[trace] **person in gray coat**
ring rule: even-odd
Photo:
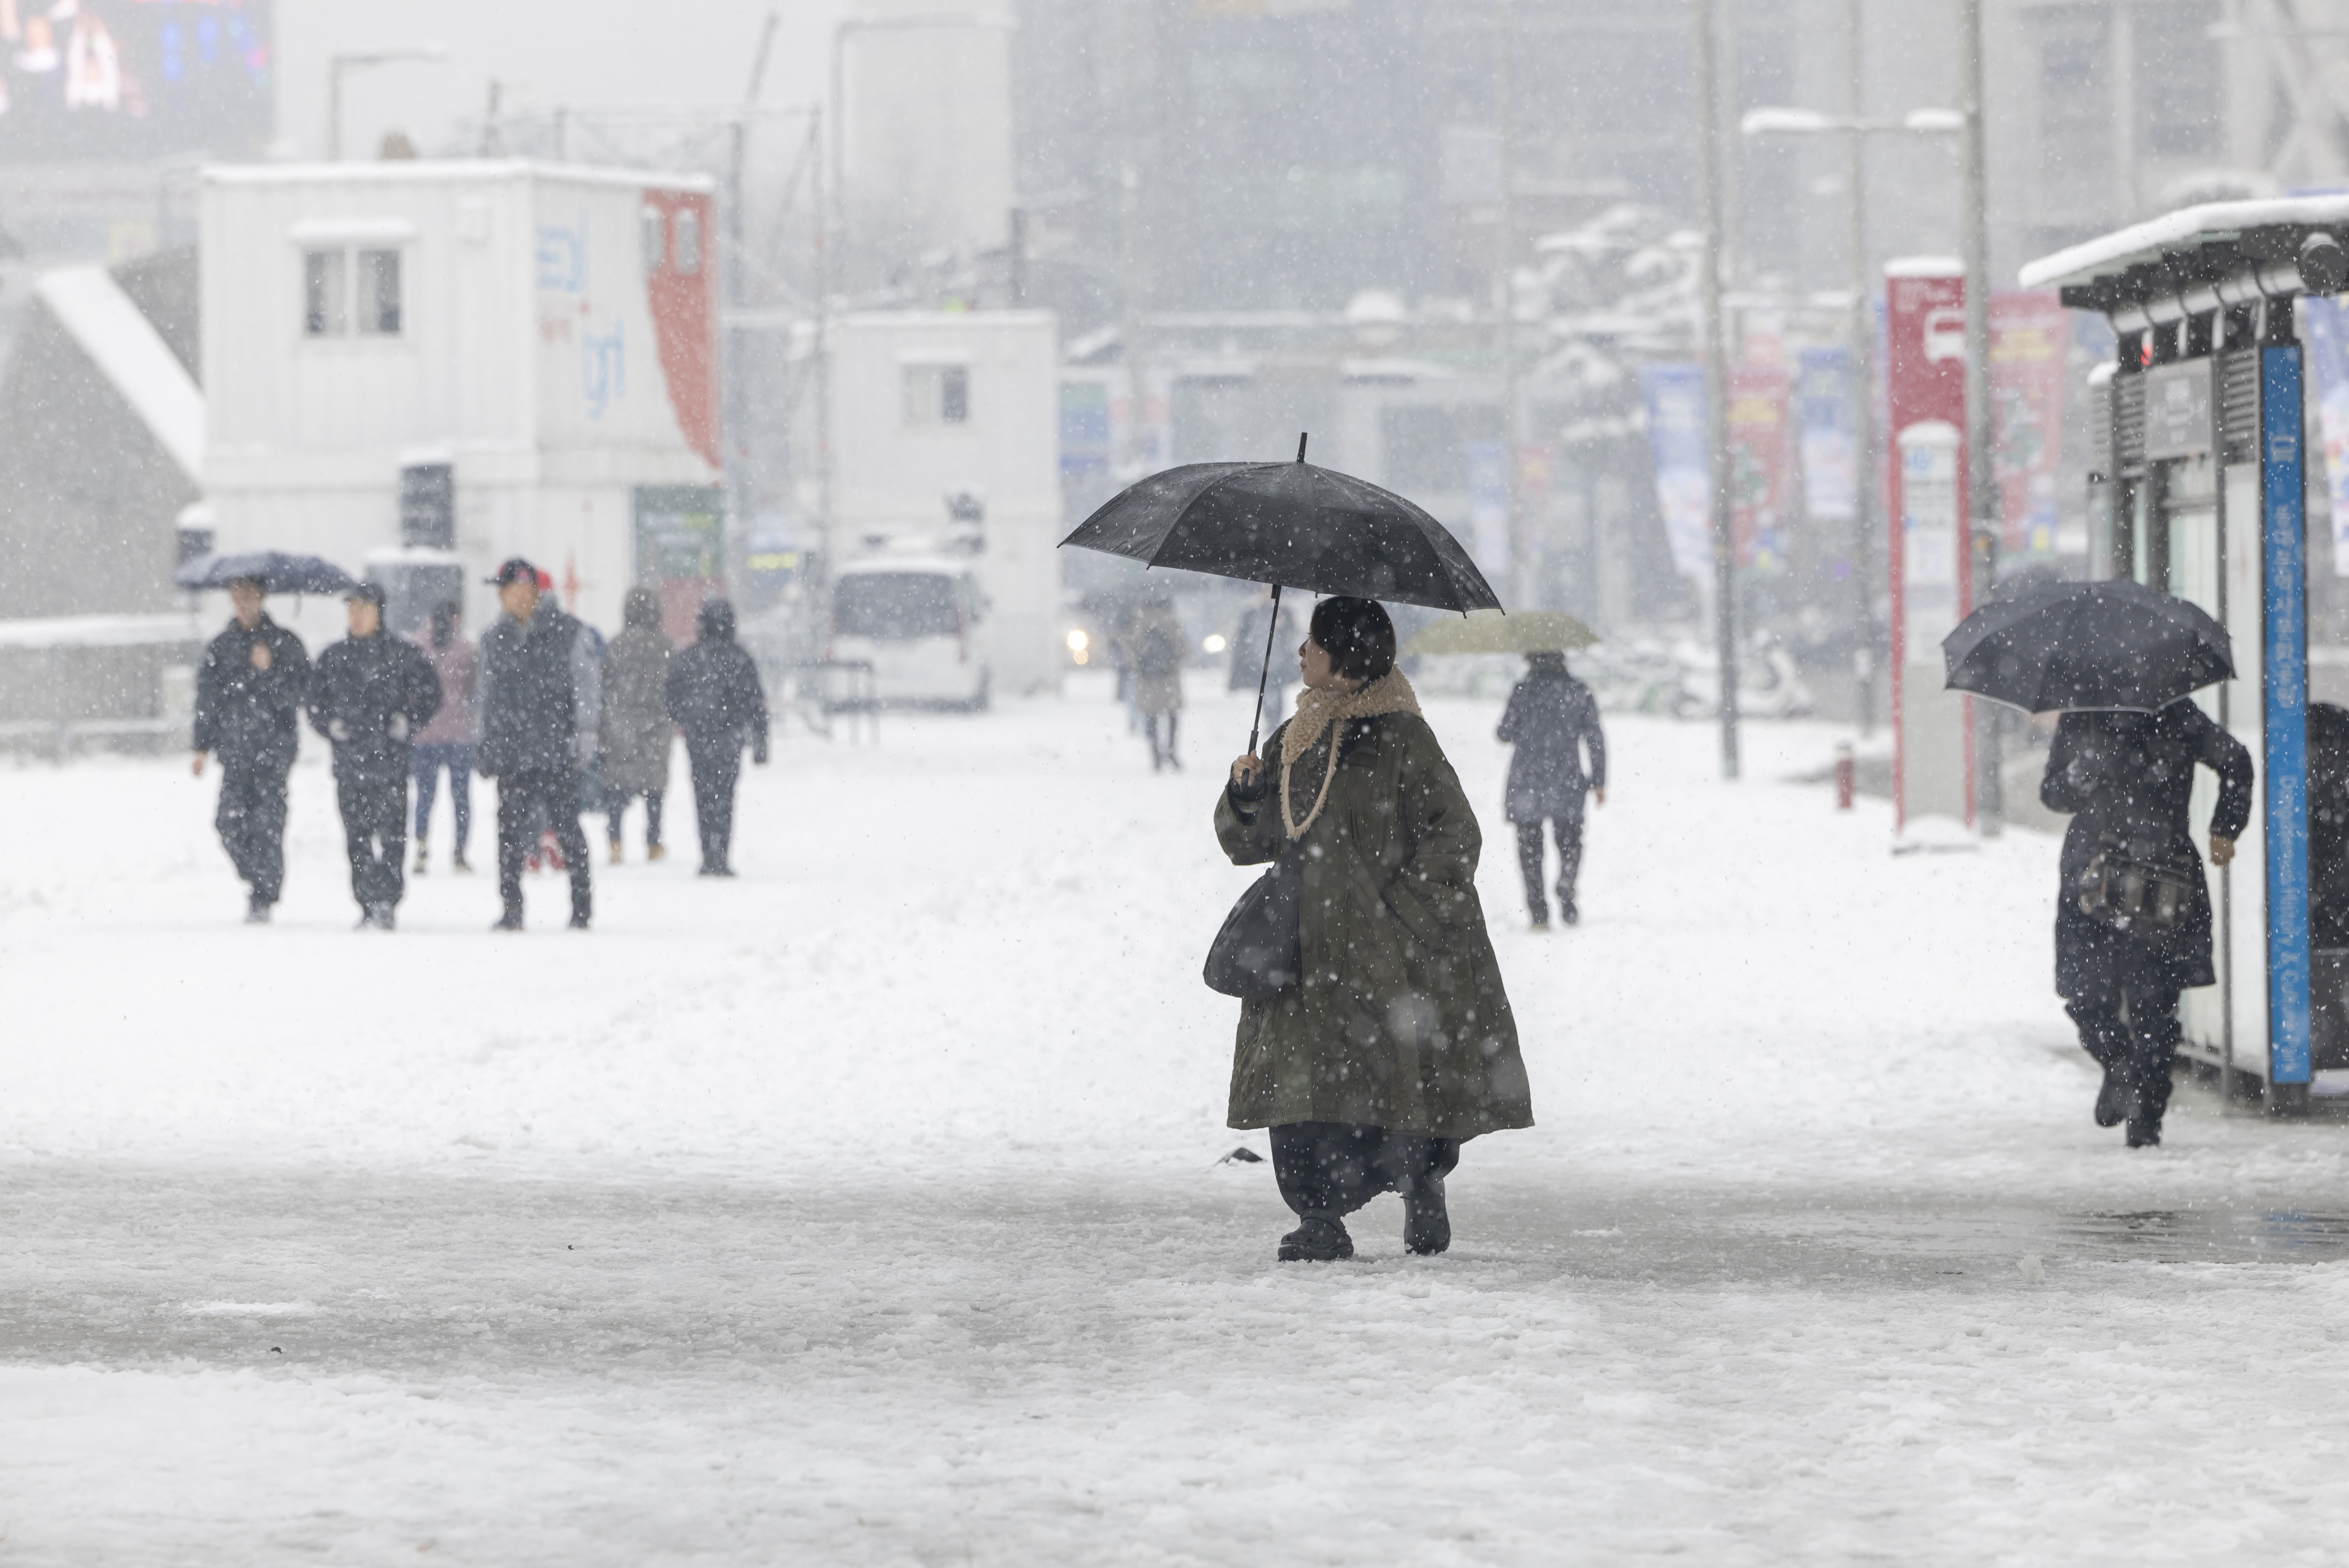
[[[610,859],[614,865],[623,860],[623,822],[630,799],[640,795],[645,799],[647,858],[655,862],[663,858],[662,821],[674,727],[667,708],[666,685],[674,646],[661,629],[661,606],[654,590],[642,586],[631,588],[624,600],[624,630],[612,641],[605,660],[600,722],[604,804],[607,814]]]
[[[1563,652],[1528,652],[1528,672],[1512,690],[1496,738],[1516,747],[1507,781],[1505,815],[1516,828],[1519,858],[1533,929],[1547,929],[1550,915],[1543,884],[1544,858],[1543,823],[1549,822],[1561,866],[1557,888],[1562,919],[1570,926],[1579,921],[1576,890],[1582,849],[1585,793],[1593,793],[1602,806],[1606,798],[1606,747],[1596,701],[1587,686],[1570,675]]]

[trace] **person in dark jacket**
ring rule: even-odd
[[[1527,653],[1528,672],[1513,689],[1497,732],[1499,741],[1516,746],[1506,786],[1506,815],[1516,829],[1518,856],[1533,928],[1547,930],[1550,914],[1543,885],[1544,860],[1543,823],[1548,821],[1561,866],[1557,888],[1562,919],[1569,926],[1578,922],[1577,885],[1582,852],[1585,793],[1592,793],[1602,806],[1606,798],[1606,746],[1596,700],[1587,686],[1570,675],[1563,652]]]
[[[601,671],[593,640],[581,622],[540,599],[538,572],[528,561],[517,557],[504,562],[492,578],[503,613],[480,640],[477,709],[481,729],[477,769],[498,783],[498,855],[502,914],[493,929],[519,931],[523,925],[523,866],[542,819],[551,824],[570,875],[572,929],[587,929],[592,917],[591,867],[580,818],[580,776],[596,743]]]
[[[701,851],[700,876],[731,877],[730,843],[734,799],[743,743],[749,740],[756,764],[765,765],[769,756],[769,718],[761,685],[752,659],[735,640],[736,620],[731,603],[718,598],[703,605],[698,619],[698,641],[674,655],[665,686],[668,714],[684,732]]]
[[[356,586],[347,597],[349,636],[322,650],[310,680],[307,701],[312,726],[332,743],[338,809],[343,821],[354,896],[363,910],[359,929],[394,929],[396,908],[402,896],[411,741],[434,715],[443,701],[440,680],[421,649],[383,628],[383,588],[369,581]]]
[[[2178,1005],[2181,990],[2214,984],[2211,907],[2205,872],[2189,830],[2189,801],[2197,763],[2217,774],[2220,788],[2210,822],[2210,860],[2227,866],[2251,811],[2253,769],[2248,750],[2187,699],[2158,712],[2066,712],[2058,724],[2041,785],[2041,800],[2050,810],[2074,815],[2063,845],[2054,929],[2056,985],[2087,1053],[2104,1069],[2095,1118],[2104,1127],[2126,1121],[2129,1147],[2157,1145],[2169,1094],[2171,1065],[2180,1037]],[[2167,929],[2136,919],[2126,929],[2084,907],[2084,882],[2100,856],[2168,872],[2186,884],[2177,918]]]
[[[641,795],[646,802],[646,842],[647,860],[663,859],[662,822],[674,728],[667,708],[667,679],[674,650],[670,639],[661,630],[661,604],[651,587],[631,587],[624,600],[624,628],[605,656],[601,720],[601,776],[612,864],[623,859],[623,819],[631,798]]]
[[[231,624],[208,645],[198,672],[192,737],[192,774],[202,777],[208,752],[221,757],[222,778],[215,825],[239,877],[249,888],[247,923],[266,923],[282,890],[287,777],[298,752],[298,712],[310,671],[302,640],[265,615],[263,585],[242,579],[228,586],[234,614]]]

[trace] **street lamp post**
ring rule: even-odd
[[[1785,108],[1756,109],[1744,116],[1740,128],[1749,137],[1771,134],[1835,134],[1846,138],[1850,276],[1850,333],[1856,467],[1854,572],[1857,624],[1860,633],[1857,698],[1861,735],[1871,734],[1876,694],[1874,583],[1870,565],[1878,523],[1877,506],[1881,486],[1875,430],[1873,283],[1868,247],[1865,140],[1870,135],[1942,136],[1957,129],[1958,117],[1950,110],[1920,109],[1899,119],[1869,119],[1863,114],[1863,64],[1860,26],[1861,0],[1848,0],[1851,113],[1841,117]]]
[[[329,162],[342,161],[342,112],[343,78],[349,72],[387,64],[410,62],[444,62],[450,57],[447,47],[439,45],[426,44],[333,53],[328,59],[329,93],[327,153]]]
[[[1990,410],[1990,289],[1982,45],[1981,0],[1959,0],[1959,76],[1963,261],[1966,273],[1965,334],[1968,373],[1965,381],[1968,515],[1971,525],[1969,552],[1972,604],[1985,604],[1995,583],[1999,508],[1993,476]],[[1974,701],[1975,803],[1978,828],[1984,836],[1999,836],[2003,813],[1998,711],[1989,702]]]
[[[1703,338],[1709,468],[1709,507],[1714,572],[1713,588],[1723,772],[1726,781],[1740,777],[1738,675],[1735,639],[1733,542],[1726,400],[1727,372],[1722,293],[1723,224],[1716,71],[1715,0],[1698,0],[1693,7],[1698,170],[1702,219],[1699,293]]]

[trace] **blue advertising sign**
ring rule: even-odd
[[[1702,583],[1710,580],[1713,566],[1710,472],[1706,422],[1707,409],[1702,368],[1692,364],[1654,364],[1640,367],[1638,373],[1645,408],[1654,480],[1671,557],[1677,570]]]
[[[1796,389],[1806,513],[1812,521],[1850,521],[1857,515],[1857,458],[1851,396],[1851,369],[1849,351],[1837,347],[1803,349],[1799,355]]]
[[[2314,382],[2327,483],[2332,502],[2332,571],[2335,576],[2349,576],[2349,311],[2337,297],[2304,296],[2295,302],[2311,379]]]
[[[2307,1084],[2311,1078],[2310,923],[2306,783],[2306,691],[2304,499],[2302,383],[2299,348],[2288,346],[2261,349],[2262,645],[2264,815],[2271,1084]]]

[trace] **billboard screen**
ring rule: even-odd
[[[0,0],[0,161],[140,161],[199,151],[222,154],[261,151],[273,129],[271,0]]]

